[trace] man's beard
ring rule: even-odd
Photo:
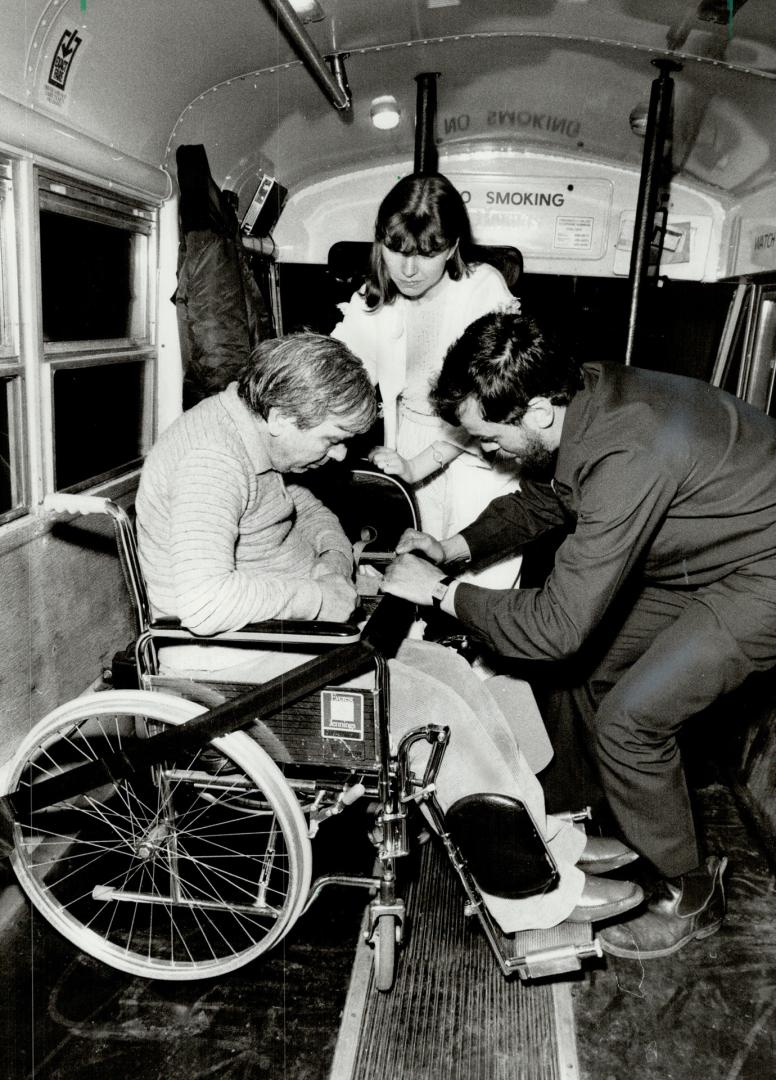
[[[557,461],[557,450],[548,448],[534,435],[522,452],[514,455],[498,451],[495,456],[495,461],[501,465],[510,468],[523,479],[547,482],[553,478]]]

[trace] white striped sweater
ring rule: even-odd
[[[322,592],[310,575],[318,555],[331,549],[352,557],[352,549],[335,516],[301,485],[288,483],[271,467],[260,423],[238,396],[234,382],[226,390],[198,404],[169,427],[154,445],[143,467],[136,503],[140,559],[155,616],[175,616],[194,633],[213,634],[270,618],[315,619],[322,604]]]

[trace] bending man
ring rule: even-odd
[[[472,525],[441,543],[422,533],[403,537],[398,551],[421,550],[437,564],[499,556],[560,525],[567,531],[545,585],[535,590],[489,590],[443,578],[438,568],[407,553],[390,567],[383,588],[419,603],[437,601],[498,654],[530,660],[553,661],[573,656],[584,646],[596,659],[577,696],[594,746],[606,797],[627,841],[655,866],[664,882],[645,912],[600,934],[605,949],[619,956],[662,957],[719,928],[724,912],[723,859],[701,860],[677,738],[686,720],[741,683],[749,673],[776,665],[776,422],[733,397],[692,379],[594,362],[579,369],[552,355],[535,325],[523,317],[494,314],[474,322],[449,351],[433,397],[441,417],[459,423],[485,447],[511,457],[521,473],[521,493],[496,499]]]

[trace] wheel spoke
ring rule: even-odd
[[[242,734],[225,736],[216,751],[229,762],[228,776],[203,769],[199,750],[169,765],[154,766],[34,813],[31,823],[17,825],[13,864],[21,883],[40,911],[75,944],[108,963],[137,975],[161,978],[194,978],[229,971],[271,947],[300,913],[309,888],[311,859],[305,821],[290,787],[263,751]],[[25,742],[12,768],[22,791],[43,780],[58,776],[117,749],[129,753],[133,744],[200,711],[197,706],[156,693],[108,691],[77,700],[44,718]]]

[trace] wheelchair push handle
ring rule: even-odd
[[[97,514],[108,514],[108,504],[110,500],[104,497],[85,495],[61,493],[51,493],[44,497],[42,505],[45,511],[56,514],[66,514],[86,516]]]

